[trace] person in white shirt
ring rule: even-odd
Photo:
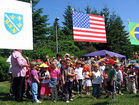
[[[102,82],[102,74],[98,67],[98,64],[94,64],[93,66],[94,70],[93,68],[92,78],[93,90],[93,91],[92,95],[96,98],[98,98],[100,95],[100,85]]]
[[[11,66],[12,68],[11,59],[11,55],[7,58],[6,62],[10,65],[9,68],[8,73],[10,77],[10,88],[9,95],[12,96],[13,96],[13,89],[12,88],[13,84],[13,80]]]
[[[104,66],[105,61],[101,61],[99,64],[99,70],[101,71],[102,75],[102,83],[100,87],[101,87],[103,93],[105,93],[104,84],[104,79],[103,74],[106,67],[105,64]]]
[[[104,61],[101,61],[100,64],[99,69],[103,75],[103,73],[104,71],[106,66],[104,65]],[[104,79],[102,75],[102,83],[103,83],[103,79]]]
[[[116,84],[117,90],[117,94],[123,95],[121,92],[121,88],[123,80],[123,75],[121,70],[120,69],[120,64],[119,63],[115,65],[115,68],[117,72],[116,73]]]
[[[82,93],[82,83],[83,77],[82,73],[83,69],[81,66],[81,62],[79,61],[76,62],[75,76],[76,81],[77,85],[77,90],[79,95],[83,94]]]
[[[6,62],[10,65],[9,69],[8,74],[12,74],[11,67],[12,67],[11,62],[11,55],[7,58]]]

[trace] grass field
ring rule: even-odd
[[[68,105],[135,105],[139,105],[139,94],[135,95],[133,94],[129,94],[125,91],[123,91],[124,95],[123,96],[119,95],[116,95],[116,100],[114,101],[111,100],[111,98],[106,99],[104,98],[105,96],[103,95],[99,98],[101,99],[94,99],[91,95],[89,96],[84,95],[80,96],[75,96],[73,101],[70,101],[70,103]],[[26,98],[26,101],[22,102],[15,102],[11,97],[10,98],[8,94],[9,90],[9,85],[10,85],[8,81],[4,82],[0,82],[0,105],[37,105],[37,103],[33,103],[32,100],[27,100]],[[60,100],[58,102],[54,103],[49,100],[44,100],[41,105],[67,105],[65,102],[64,102]]]

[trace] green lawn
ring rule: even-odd
[[[101,99],[95,99],[91,96],[81,95],[83,96],[75,96],[74,101],[70,102],[69,105],[139,105],[139,94],[136,95],[132,94],[128,94],[128,93],[124,91],[123,93],[125,94],[123,96],[119,95],[116,96],[116,100],[115,101],[111,101],[111,98],[105,99],[103,94],[100,98]],[[9,88],[9,82],[5,81],[7,82],[0,82],[0,105],[30,105],[34,104],[32,105],[37,105],[37,103],[33,103],[32,100],[27,100],[24,102],[16,102],[11,98],[8,96]],[[44,100],[41,105],[67,105],[66,103],[62,101],[57,101],[59,102],[54,103],[49,100]]]

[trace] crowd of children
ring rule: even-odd
[[[82,95],[84,90],[86,95],[90,95],[90,91],[91,87],[93,88],[92,93],[93,98],[98,98],[102,95],[100,94],[105,94],[107,99],[111,94],[112,96],[112,100],[115,100],[115,94],[118,94],[123,95],[121,88],[122,87],[123,87],[130,93],[132,93],[137,94],[137,93],[139,89],[139,69],[137,56],[135,55],[136,53],[135,52],[133,59],[126,62],[124,58],[119,61],[118,57],[116,56],[111,57],[107,54],[103,59],[99,56],[92,57],[88,57],[86,60],[83,58],[78,59],[68,54],[65,54],[62,60],[61,55],[57,54],[56,58],[49,59],[48,55],[47,57],[46,55],[47,61],[44,61],[39,59],[30,62],[26,76],[26,81],[25,85],[26,89],[24,96],[30,98],[32,95],[34,102],[38,103],[42,103],[39,101],[38,96],[41,100],[45,100],[45,95],[47,99],[51,99],[54,102],[58,101],[58,100],[61,96],[61,99],[67,103],[69,103],[69,101],[73,101],[73,95],[74,95],[73,91],[77,91],[77,95]]]

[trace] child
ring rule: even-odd
[[[89,88],[90,87],[92,86],[90,75],[90,70],[88,65],[85,65],[83,69],[83,75],[85,79],[84,82],[84,84],[87,96],[88,95],[90,95]]]
[[[28,71],[26,72],[25,85],[25,90],[24,97],[31,98],[32,98],[31,85],[31,77],[30,72],[31,74],[30,69],[30,67],[27,67]]]
[[[49,68],[50,75],[50,79],[49,86],[51,87],[52,91],[52,101],[55,102],[58,100],[57,86],[60,73],[60,71],[57,67],[57,63],[56,60],[53,60]]]
[[[113,67],[113,66],[115,63],[113,59],[110,59],[106,62],[107,66],[104,71],[104,82],[106,89],[106,95],[107,93],[106,98],[108,98],[111,93],[112,95],[112,100],[115,100],[115,97],[114,92],[115,94],[114,88],[115,84],[114,86],[114,82],[116,75],[116,73]]]
[[[82,83],[83,75],[82,74],[83,68],[79,67],[81,66],[81,62],[79,61],[76,62],[75,76],[76,81],[77,85],[77,90],[79,95],[80,94],[81,96],[82,92]]]
[[[31,73],[31,85],[33,98],[34,102],[38,103],[42,103],[37,99],[38,89],[38,84],[40,84],[39,78],[37,72],[38,68],[38,64],[37,66],[36,61],[32,61],[30,64],[32,70]]]
[[[44,63],[40,65],[41,71],[39,75],[40,80],[41,78],[41,83],[40,96],[42,100],[44,99],[44,95],[45,95],[48,96],[46,95],[50,96],[51,90],[49,86],[49,82],[50,76],[48,69],[48,65],[47,65]]]
[[[125,85],[125,90],[129,91],[128,90],[128,69],[129,71],[128,65],[126,65],[124,66],[123,75],[123,81]]]
[[[67,58],[66,61],[66,66],[62,73],[62,77],[63,89],[63,100],[67,103],[69,103],[69,100],[73,101],[72,96],[73,82],[73,77],[75,76],[74,71],[72,67],[70,67],[71,63],[70,59]]]
[[[121,92],[121,88],[123,80],[123,76],[121,71],[120,68],[120,64],[118,62],[115,66],[116,72],[117,70],[116,75],[116,84],[117,90],[117,94],[123,95]]]
[[[100,95],[100,85],[102,82],[102,76],[101,72],[98,68],[98,64],[94,64],[93,69],[92,84],[93,82],[93,91],[92,95],[96,98],[98,98]]]
[[[102,82],[100,88],[101,86],[102,92],[103,93],[105,93],[104,88],[104,79],[103,74],[106,66],[104,64],[106,63],[103,61],[102,60],[99,64],[99,69],[102,75],[101,78],[102,76]]]
[[[129,79],[128,84],[128,88],[130,93],[132,93],[136,94],[136,83],[135,85],[136,77],[136,72],[133,70],[135,69],[133,65],[132,66],[131,64],[130,69],[128,73],[128,81]]]

